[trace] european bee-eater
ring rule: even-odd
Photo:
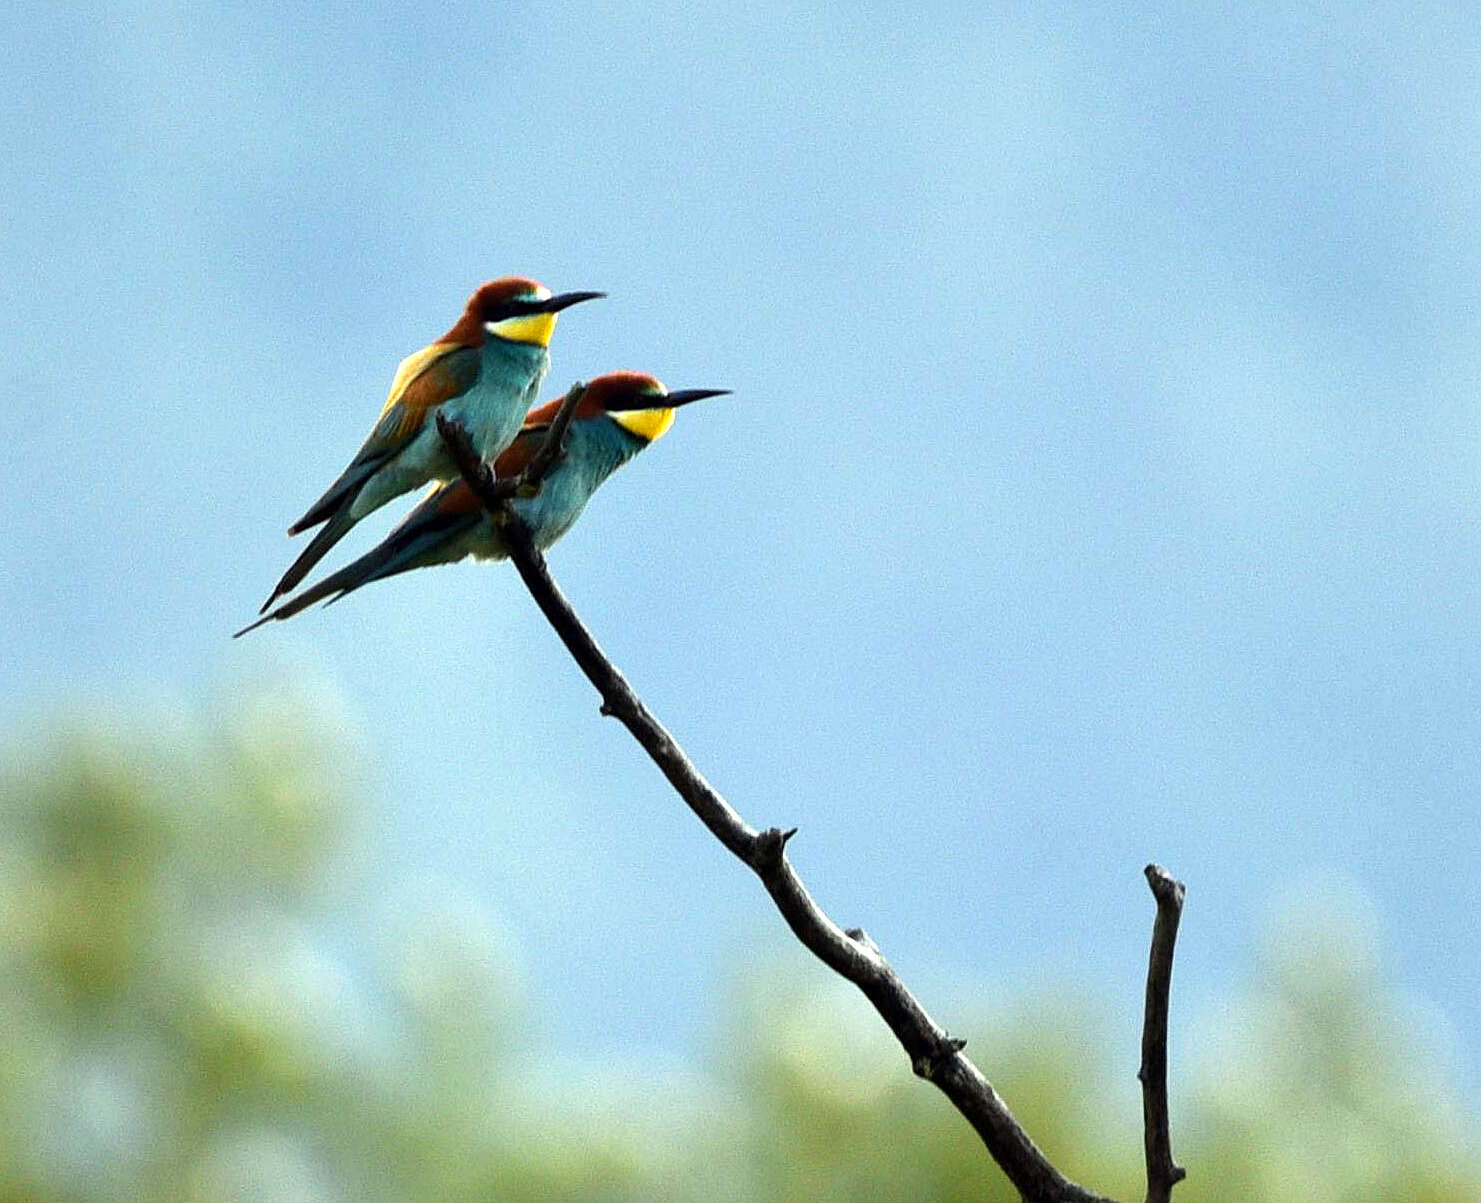
[[[591,381],[576,406],[567,435],[566,452],[545,477],[536,496],[514,500],[514,508],[530,529],[535,544],[545,551],[570,529],[595,491],[613,472],[668,431],[678,407],[700,399],[725,394],[730,390],[704,389],[669,392],[652,376],[627,372],[604,375]],[[460,478],[441,486],[425,499],[374,549],[237,633],[237,637],[269,621],[285,619],[327,597],[333,601],[371,581],[421,567],[454,562],[470,556],[485,560],[503,560],[509,554],[495,522],[467,483]],[[561,403],[557,400],[532,411],[512,444],[495,461],[496,474],[504,478],[521,472],[541,443]]]
[[[515,439],[550,364],[548,348],[560,310],[606,294],[586,291],[555,295],[531,279],[508,277],[485,283],[471,296],[460,319],[439,340],[402,360],[376,425],[342,474],[289,530],[290,535],[325,524],[284,575],[262,609],[293,588],[356,522],[397,496],[433,480],[449,480],[457,474],[435,427],[434,412],[442,411],[462,424],[482,458],[493,459]]]

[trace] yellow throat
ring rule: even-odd
[[[675,419],[675,410],[671,408],[654,408],[641,410],[616,412],[608,415],[614,420],[638,437],[650,443],[662,437],[671,427]]]
[[[548,347],[557,321],[557,313],[542,313],[508,318],[485,326],[489,333],[507,341]]]

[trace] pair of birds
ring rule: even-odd
[[[343,473],[288,531],[295,535],[319,526],[320,530],[286,572],[261,610],[264,616],[235,634],[239,636],[270,621],[285,619],[327,597],[331,602],[371,581],[413,569],[466,558],[503,559],[508,554],[494,522],[449,457],[437,427],[438,413],[458,423],[468,434],[476,451],[502,477],[520,473],[543,441],[561,401],[530,409],[549,366],[549,346],[560,311],[606,294],[586,291],[555,294],[533,280],[512,276],[485,283],[470,298],[461,317],[442,338],[401,361],[377,424]],[[618,468],[669,430],[679,406],[729,390],[699,389],[670,392],[653,376],[621,371],[592,379],[572,414],[564,456],[545,476],[536,495],[513,503],[541,550],[547,549],[572,526],[595,490]],[[396,497],[431,481],[442,482],[375,549],[272,610],[358,521]]]

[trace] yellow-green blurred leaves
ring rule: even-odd
[[[601,1070],[550,1072],[540,1034],[522,1003],[513,936],[452,888],[406,889],[384,901],[387,931],[348,931],[328,918],[355,824],[355,735],[332,691],[251,690],[207,720],[161,712],[88,712],[7,749],[0,844],[0,1203],[110,1203],[134,1200],[435,1203],[642,1200],[781,1203],[850,1199],[928,1203],[1010,1202],[1015,1197],[970,1128],[934,1089],[912,1077],[906,1059],[861,996],[797,952],[794,967],[743,980],[744,1002],[717,1016],[721,1052],[709,1078],[618,1060]],[[1174,1149],[1190,1170],[1178,1203],[1472,1203],[1481,1196],[1475,1119],[1463,1113],[1414,1008],[1385,987],[1373,921],[1349,894],[1313,886],[1285,903],[1244,1001],[1216,1009],[1181,1040],[1172,1065]],[[971,1011],[930,1000],[1038,1141],[1068,1174],[1125,1199],[1142,1193],[1135,1045],[1062,1000],[1076,992],[1046,990],[1038,998]],[[1122,1015],[1114,1026],[1131,1033],[1139,1016]]]
[[[251,692],[224,713],[211,744],[223,771],[215,801],[221,812],[212,833],[228,866],[262,889],[274,888],[292,896],[321,885],[326,870],[325,857],[338,839],[349,816],[345,785],[350,754],[361,750],[340,698],[327,688],[278,687]]]
[[[1018,1196],[991,1161],[977,1135],[938,1092],[911,1075],[908,1059],[855,988],[829,976],[789,975],[756,980],[748,997],[733,1066],[756,1125],[746,1160],[757,1175],[757,1192],[747,1197],[769,1201],[853,1198],[951,1203],[985,1200],[1012,1203]],[[1104,1061],[1082,1019],[1061,1005],[1045,1002],[994,1020],[953,1027],[953,1034],[968,1038],[968,1050],[1039,1143],[1068,1171],[1102,1187],[1116,1183],[1139,1164],[1139,1145],[1108,1150],[1093,1111],[1104,1104]]]
[[[1244,1002],[1220,1013],[1196,1072],[1196,1108],[1181,1148],[1185,1160],[1205,1162],[1209,1171],[1177,1188],[1182,1203],[1238,1198],[1302,1203],[1345,1203],[1350,1200],[1447,1201],[1481,1198],[1481,1171],[1475,1118],[1464,1118],[1438,1061],[1426,1045],[1428,1018],[1383,984],[1374,916],[1351,888],[1319,880],[1283,900],[1262,952],[1260,977]]]

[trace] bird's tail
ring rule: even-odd
[[[233,634],[233,638],[237,638],[269,622],[288,618],[328,596],[346,591],[336,579],[347,570],[342,570],[271,611]]]
[[[353,497],[349,497],[317,533],[285,573],[258,613],[265,613],[282,596],[292,591],[314,567],[355,524],[357,520],[351,515]]]
[[[417,506],[384,540],[366,554],[237,632],[235,638],[270,621],[289,618],[324,598],[333,602],[368,582],[432,564],[451,562],[469,554],[468,548],[458,540],[484,518],[482,508],[468,495],[473,504],[443,507],[451,490],[455,502],[459,494],[467,492],[466,486],[445,486]],[[305,557],[314,550],[312,546],[305,553]],[[330,543],[340,537],[336,533]]]
[[[327,577],[234,634],[234,639],[271,621],[287,619],[326,598],[332,602],[373,580],[402,571],[415,565],[407,564],[400,548],[387,541],[379,545],[355,561]]]

